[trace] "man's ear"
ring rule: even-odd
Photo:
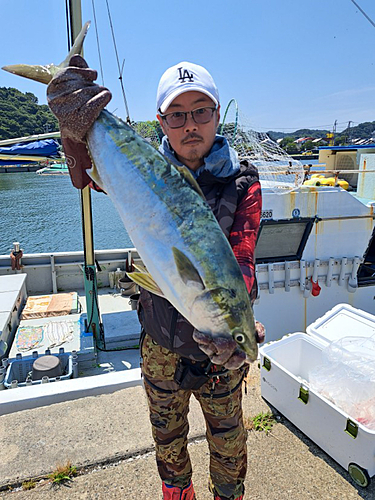
[[[217,108],[217,127],[220,123],[220,103]]]
[[[164,134],[167,135],[167,134],[164,121],[158,113],[156,116],[158,120]]]

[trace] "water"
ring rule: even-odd
[[[52,175],[42,176],[32,172],[26,173],[20,173],[0,174],[0,255],[8,254],[14,241],[19,241],[25,253],[33,253],[75,251],[83,250],[80,192],[72,186],[69,176],[65,175]],[[94,247],[98,250],[104,249],[132,247],[133,245],[118,215],[109,198],[102,193],[98,193],[91,190],[94,233]],[[124,196],[126,196],[126,187],[124,187]]]

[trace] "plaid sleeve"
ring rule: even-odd
[[[237,209],[229,238],[230,243],[241,269],[247,288],[250,294],[254,282],[255,272],[255,266],[254,257],[256,241],[260,222],[262,203],[260,183],[256,182],[250,186],[246,195],[241,202]]]

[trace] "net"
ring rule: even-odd
[[[158,134],[155,128],[151,123],[143,122],[132,122],[131,126],[135,131],[155,148],[158,149],[160,144],[160,139]]]
[[[281,148],[264,133],[255,131],[250,127],[249,122],[239,110],[236,100],[232,99],[228,104],[224,114],[223,121],[219,129],[219,133],[227,138],[229,143],[237,152],[240,160],[247,159],[258,168],[259,175],[262,187],[267,188],[271,188],[275,193],[282,194],[287,193],[301,186],[304,180],[304,169],[301,162],[294,159]]]

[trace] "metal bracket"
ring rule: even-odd
[[[301,292],[304,292],[305,290],[306,270],[306,262],[303,260],[301,260],[300,263],[300,288]]]
[[[290,291],[290,262],[285,262],[285,291],[288,292]]]
[[[329,287],[330,287],[332,283],[333,269],[334,264],[335,260],[333,257],[330,257],[329,259],[327,276],[326,279],[326,286]]]
[[[270,263],[268,265],[268,277],[269,293],[272,294],[274,293],[274,270],[273,265],[274,264]]]
[[[353,261],[353,264],[351,276],[349,278],[347,286],[348,286],[348,291],[351,293],[357,292],[358,286],[357,274],[360,263],[361,264],[362,260],[360,257],[356,256],[355,257]]]
[[[312,279],[314,283],[317,283],[318,279],[318,274],[320,263],[320,259],[315,259],[314,261],[313,274]]]
[[[343,257],[341,263],[341,267],[340,271],[339,280],[338,282],[339,286],[343,286],[344,284],[346,271],[347,269],[347,261],[348,261],[347,257]]]
[[[57,292],[57,274],[55,264],[55,258],[53,254],[51,256],[50,254],[51,269],[52,281],[52,285],[53,293],[56,294]]]

